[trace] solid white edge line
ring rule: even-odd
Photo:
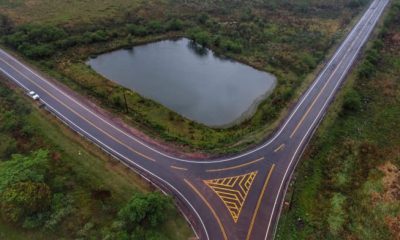
[[[350,37],[366,15],[365,13],[364,15],[357,24],[336,52],[317,79],[307,91],[300,102],[277,134],[269,141],[265,144],[253,150],[241,155],[226,159],[212,161],[212,163],[219,162],[223,162],[239,158],[255,152],[273,142],[281,133],[307,97],[314,88],[317,83],[325,73],[329,66],[347,43]],[[146,147],[166,157],[181,161],[196,162],[194,161],[181,159],[173,157],[154,149],[116,127],[93,112],[86,107],[79,103],[73,98],[45,79],[34,72],[29,68],[28,68],[6,52],[0,48],[0,50],[5,54],[36,76],[41,80],[54,88],[68,98],[107,124],[111,126],[125,135]],[[90,137],[94,139],[107,148],[143,171],[146,172],[165,183],[178,193],[189,205],[194,211],[200,221],[209,240],[209,237],[203,221],[198,213],[186,198],[174,187],[168,182],[159,177],[128,158],[109,147],[75,124],[52,107],[43,100],[40,100],[43,102],[54,111]],[[330,100],[331,97],[339,85],[342,81],[344,76],[352,65],[355,58],[358,54],[362,46],[360,46],[353,57],[351,62],[338,82],[319,113],[317,117],[311,125],[312,127],[309,128],[298,147],[285,173],[285,178],[300,147],[308,135],[310,131]],[[29,89],[9,74],[2,68],[0,68],[4,74],[13,79],[21,86],[27,90]],[[277,201],[277,198],[276,198],[266,234],[265,239],[267,239],[268,234],[272,217],[273,217]],[[278,192],[280,192],[283,184],[282,181]],[[369,37],[372,30],[370,32],[365,38]],[[206,163],[204,160],[198,163]],[[377,22],[375,19],[374,28]],[[197,235],[196,231],[193,232]],[[379,17],[382,14],[378,14]],[[367,11],[371,9],[370,7]]]
[[[182,193],[171,184],[167,181],[159,177],[155,174],[149,171],[137,163],[134,162],[124,155],[119,153],[115,150],[102,142],[95,137],[78,126],[72,121],[59,112],[44,100],[40,99],[43,103],[58,115],[63,118],[79,130],[83,132],[87,136],[93,140],[97,141],[101,146],[101,148],[109,149],[104,152],[110,153],[107,151],[111,151],[114,154],[124,159],[128,162],[134,165],[141,170],[151,175],[162,182],[168,185],[168,186],[182,197],[194,212],[196,214],[202,225],[208,240],[209,236],[207,230],[203,221],[199,214],[193,206]],[[27,87],[0,67],[0,70],[10,78],[12,79],[21,86],[27,90],[29,90]],[[198,239],[197,232],[190,221],[188,221],[195,233]],[[134,171],[142,177],[151,182],[149,179],[141,175],[138,171]],[[158,188],[165,193],[157,184],[153,183]],[[187,220],[188,220],[183,211],[182,212],[183,214]],[[69,127],[73,130],[75,129]]]
[[[311,86],[302,97],[300,101],[292,112],[289,117],[274,136],[264,144],[254,149],[243,154],[232,157],[231,158],[210,160],[211,161],[203,160],[205,161],[197,160],[188,160],[179,158],[169,155],[154,148],[148,145],[130,134],[127,133],[109,122],[85,106],[80,103],[68,94],[63,91],[57,86],[23,64],[13,56],[0,48],[0,51],[14,61],[27,70],[33,74],[39,79],[52,87],[68,98],[76,104],[84,109],[105,123],[121,133],[131,139],[154,152],[171,159],[182,162],[203,164],[212,163],[218,163],[230,161],[235,160],[254,153],[264,148],[272,143],[285,129],[287,125],[291,120],[305,100],[306,100],[321,78],[329,68],[329,67],[339,54],[356,31],[366,14],[364,14],[359,21],[353,28],[349,34],[342,43],[340,47],[336,51],[334,55],[318,76]]]
[[[335,93],[337,88],[343,80],[344,76],[346,75],[348,70],[353,64],[355,59],[358,55],[360,50],[365,44],[366,39],[370,36],[371,33],[377,22],[375,19],[375,23],[374,23],[372,28],[363,40],[364,44],[360,45],[358,49],[349,64],[346,71],[342,74],[340,79],[335,86],[334,90],[333,90],[317,116],[311,125],[312,126],[313,126],[321,115],[321,113],[325,110],[326,106],[331,100],[332,95]],[[309,128],[305,135],[302,139],[291,160],[285,172],[283,180],[284,179],[286,179],[287,174],[289,170],[293,163],[293,161],[296,157],[297,153],[302,145],[302,144],[307,137],[310,131],[314,127],[310,127],[312,128]],[[265,240],[267,240],[268,235],[270,227],[274,214],[279,194],[278,194],[275,199],[274,205],[271,214],[266,233],[265,238]],[[278,192],[282,192],[281,191],[284,181],[282,181],[279,189]],[[380,11],[384,10],[384,6]],[[276,228],[278,224],[276,224],[275,226],[275,230]],[[376,16],[381,16],[381,13]],[[386,6],[387,3],[383,5]],[[381,0],[377,0],[375,1],[379,1]]]

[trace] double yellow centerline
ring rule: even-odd
[[[340,68],[343,61],[343,58],[347,56],[347,55],[356,43],[356,39],[361,35],[363,31],[360,30],[360,31],[351,45],[344,54],[344,55],[342,59],[337,65],[335,69],[330,76],[312,103],[308,108],[306,112],[303,116],[299,122],[296,126],[292,133],[291,132],[290,138],[294,138],[293,137],[296,133],[316,103],[330,82],[333,77]],[[370,20],[372,17],[371,15]]]

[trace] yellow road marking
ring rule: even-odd
[[[247,235],[246,240],[249,240],[251,235],[252,229],[253,229],[255,220],[264,194],[270,178],[272,173],[275,168],[275,164],[273,164],[268,175],[263,187],[262,191],[260,195],[257,203],[256,208],[253,215],[250,225],[249,230]]]
[[[293,137],[298,130],[300,126],[304,121],[306,117],[309,113],[316,102],[324,90],[339,68],[340,64],[344,61],[342,60],[336,67],[332,74],[331,74],[329,78],[319,93],[310,106],[306,112],[303,116],[299,123],[298,123],[296,127],[290,136],[290,138],[294,138]],[[356,41],[353,41],[353,42],[346,52],[345,52],[344,56],[348,55],[347,54],[354,45]],[[360,35],[359,33],[358,37]]]
[[[285,148],[285,144],[281,144],[279,147],[274,150],[275,153],[280,151],[284,149]]]
[[[261,158],[254,160],[250,162],[246,163],[231,167],[216,169],[211,169],[205,171],[207,172],[216,172],[230,170],[240,168],[245,166],[250,165],[254,163],[258,162],[264,159],[264,157],[261,157]]]
[[[318,99],[321,95],[327,86],[330,81],[330,80],[334,75],[339,68],[336,68],[334,72],[333,72],[331,76],[324,85],[322,89],[320,91],[316,98],[314,99],[312,103],[309,107],[306,112],[303,116],[290,136],[290,138],[294,138],[293,137],[298,130],[301,125],[304,121],[307,116],[311,110],[313,106],[314,106]]]
[[[172,168],[177,170],[186,171],[189,169],[181,167],[173,166],[169,166]]]
[[[131,151],[139,155],[148,160],[155,162],[156,160],[152,158],[145,155],[146,154],[141,153],[127,145],[121,141],[112,136],[108,133],[98,127],[91,122],[79,113],[61,101],[52,94],[38,84],[23,73],[5,61],[4,59],[0,58],[0,60],[9,66],[29,81],[45,92],[53,98],[58,102],[65,107],[95,128],[97,129],[112,139],[125,147]]]
[[[196,188],[196,187],[191,184],[188,180],[184,179],[184,180],[194,192],[198,195],[211,211],[213,215],[217,221],[218,223],[224,238],[224,240],[226,240],[228,239],[224,228],[221,222],[221,221],[215,211],[210,204],[205,198]]]
[[[232,217],[235,223],[238,221],[241,212],[244,205],[253,182],[257,174],[257,171],[245,174],[231,177],[215,179],[207,180],[203,180],[204,183],[213,190],[225,205]],[[226,183],[228,179],[228,185]],[[232,183],[232,178],[234,180]]]

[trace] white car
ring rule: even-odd
[[[34,100],[38,100],[40,98],[38,94],[37,94],[33,91],[31,91],[27,94]]]

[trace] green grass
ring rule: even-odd
[[[11,99],[19,106],[11,119],[16,118],[23,122],[24,126],[33,126],[34,131],[32,137],[27,138],[20,133],[21,129],[10,131],[1,130],[0,133],[17,142],[17,146],[12,153],[19,153],[26,154],[38,148],[44,148],[49,149],[53,160],[50,166],[51,171],[49,178],[55,192],[63,192],[67,198],[72,199],[72,207],[73,211],[62,220],[60,225],[56,225],[56,231],[40,229],[32,230],[24,230],[19,227],[9,225],[0,221],[0,239],[6,236],[6,239],[74,239],[78,231],[87,223],[94,223],[97,230],[111,225],[115,218],[117,211],[127,203],[135,192],[146,192],[155,191],[154,187],[114,159],[106,155],[99,149],[67,128],[49,113],[35,105],[31,106],[31,100],[26,97],[21,97],[14,93],[10,92],[4,83],[0,83],[0,89],[8,92],[0,98],[0,120],[7,123],[9,118],[4,118],[9,108],[5,103]],[[170,239],[187,239],[194,235],[184,218],[174,208],[169,215],[166,223],[162,225],[159,231]],[[92,191],[99,189],[110,191],[112,198],[103,202],[93,198]],[[26,115],[17,115],[18,111],[30,112]],[[99,230],[94,236],[99,236]],[[57,186],[68,186],[66,188]],[[1,157],[4,152],[0,152]],[[8,157],[0,158],[7,159]]]
[[[15,240],[27,240],[25,239],[34,240],[53,240],[57,237],[53,235],[48,233],[40,233],[29,231],[21,231],[21,229],[14,228],[0,221],[0,239]]]
[[[395,59],[400,59],[399,23],[400,1],[394,1],[392,8],[387,15],[375,42],[369,45],[369,49],[378,50],[379,56],[378,60],[374,60],[371,54],[371,50],[367,51],[362,61],[350,77],[336,100],[302,160],[296,175],[296,179],[290,194],[291,198],[291,205],[289,209],[284,209],[277,233],[277,239],[396,239],[399,233],[397,224],[389,224],[390,220],[398,223],[396,217],[400,216],[400,198],[387,193],[393,190],[393,183],[384,183],[384,178],[388,173],[381,170],[384,165],[390,163],[400,169],[400,135],[397,130],[400,125],[400,70]],[[349,110],[344,103],[353,92],[359,94],[361,98],[359,109]],[[367,66],[367,61],[374,62],[372,72],[367,78],[359,74],[360,70]],[[396,177],[400,179],[400,173]]]
[[[120,0],[112,1],[96,0],[88,1],[74,0],[70,1],[54,0],[32,1],[12,1],[7,0],[3,1],[0,1],[0,12],[9,14],[17,23],[21,24],[31,22],[36,22],[53,23],[57,24],[62,23],[66,23],[73,24],[82,23],[86,24],[95,22],[101,19],[108,18],[110,19],[120,17],[121,13],[133,9],[139,5],[141,1],[135,0]]]
[[[126,202],[135,191],[147,192],[154,189],[137,175],[132,173],[129,169],[124,167],[115,160],[105,155],[102,151],[92,144],[88,142],[65,127],[61,125],[58,120],[48,113],[41,111],[34,111],[31,115],[29,121],[32,125],[37,127],[40,132],[45,134],[45,137],[59,149],[77,173],[84,176],[92,185],[104,186],[104,188],[111,188],[116,194],[115,199],[122,202]]]
[[[117,114],[131,124],[153,138],[187,152],[192,151],[214,154],[236,153],[260,142],[274,129],[287,111],[287,107],[291,105],[314,77],[325,56],[329,55],[333,47],[348,29],[358,14],[362,11],[370,0],[338,2],[330,0],[316,1],[297,1],[285,2],[273,0],[269,1],[224,1],[217,4],[213,1],[203,1],[159,0],[128,3],[128,1],[105,1],[92,7],[87,1],[71,1],[72,12],[61,0],[45,5],[46,1],[41,0],[30,6],[27,1],[20,1],[18,6],[9,6],[10,2],[3,3],[3,14],[20,26],[29,22],[37,24],[54,24],[64,29],[70,40],[80,39],[78,45],[58,49],[48,58],[38,57],[30,51],[18,47],[19,51],[37,59],[33,64],[75,90],[90,97],[95,102]],[[167,38],[186,36],[197,40],[218,53],[250,65],[258,69],[270,72],[277,76],[278,84],[271,96],[261,103],[254,116],[240,124],[226,129],[216,129],[195,123],[134,92],[128,93],[129,114],[125,114],[125,110],[121,105],[123,88],[112,83],[94,72],[85,63],[88,57],[116,49]],[[105,32],[108,39],[89,43],[86,37],[98,30]],[[168,30],[170,21],[180,19],[182,27],[178,30]],[[141,26],[149,31],[143,36],[131,30],[133,26]],[[162,31],[151,31],[155,23],[161,27]],[[76,17],[64,17],[66,9]],[[59,46],[63,39],[49,46]],[[51,49],[36,42],[41,49]],[[59,7],[51,8],[57,2]],[[103,7],[108,10],[99,11]]]

